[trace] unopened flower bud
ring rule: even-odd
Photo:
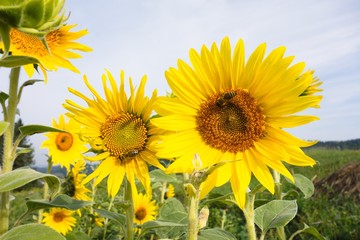
[[[13,28],[16,28],[21,31],[43,37],[49,32],[54,30],[62,26],[66,18],[64,14],[63,8],[65,0],[2,0],[0,4],[0,22],[4,23],[8,25]]]

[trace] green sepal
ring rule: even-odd
[[[0,22],[0,41],[2,41],[4,46],[3,53],[3,58],[8,55],[8,54],[10,50],[10,42],[11,44],[10,37],[10,30],[11,30],[10,26],[5,23],[1,21]],[[0,64],[2,61],[1,59]]]

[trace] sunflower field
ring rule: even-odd
[[[302,114],[304,110],[319,108],[322,100],[322,83],[313,70],[305,68],[305,62],[297,62],[294,56],[287,56],[285,46],[268,51],[265,43],[258,45],[250,55],[245,54],[245,42],[240,38],[232,47],[228,36],[220,42],[202,46],[199,50],[190,49],[188,59],[179,59],[176,66],[170,66],[165,72],[165,79],[172,92],[160,97],[155,88],[148,97],[149,79],[144,75],[136,86],[134,80],[122,70],[117,74],[106,70],[99,80],[83,76],[83,89],[69,86],[68,90],[73,99],[63,99],[64,114],[54,117],[51,126],[35,125],[22,126],[18,137],[14,139],[14,126],[22,91],[29,85],[49,81],[47,72],[64,68],[76,73],[81,72],[70,60],[83,57],[79,54],[91,52],[92,48],[79,42],[88,32],[84,30],[74,31],[75,24],[68,24],[70,18],[64,8],[64,0],[19,0],[0,2],[0,46],[1,52],[0,67],[10,69],[9,91],[0,93],[3,119],[0,123],[0,132],[4,139],[2,164],[0,170],[0,240],[19,239],[72,239],[187,239],[191,240],[246,239],[322,239],[331,234],[342,236],[340,232],[332,233],[322,229],[327,224],[322,218],[321,206],[326,200],[325,195],[314,195],[313,173],[307,170],[323,161],[306,148],[316,145],[317,141],[303,140],[287,132],[285,128],[294,128],[319,120],[318,116]],[[29,149],[18,147],[21,140],[33,134],[43,134],[47,138],[40,147],[48,150],[47,171],[42,172],[29,168],[12,169],[19,155],[29,152]],[[335,205],[328,205],[329,214],[346,218],[346,222],[333,220],[332,225],[343,224],[344,230],[359,223],[358,213],[348,214],[355,205],[350,204],[343,207],[339,214]],[[16,190],[35,180],[40,185],[20,192]],[[21,83],[19,76],[23,69],[30,80]],[[347,239],[357,237],[359,233],[355,230],[348,232]],[[60,166],[63,170],[63,176],[55,174],[53,168]],[[43,80],[32,79],[35,71],[42,75]],[[102,82],[101,88],[94,87],[95,80]],[[341,199],[332,198],[337,204]]]

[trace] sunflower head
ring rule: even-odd
[[[24,32],[42,37],[46,35],[49,32],[60,27],[66,19],[63,8],[64,6],[65,0],[11,0],[9,1],[2,1],[0,4],[0,22],[4,22],[13,28],[16,28],[23,32]]]
[[[83,181],[87,174],[83,173],[83,172],[85,168],[85,161],[83,160],[78,160],[73,166],[71,170],[68,174],[65,180],[62,184],[62,189],[63,193],[78,200],[89,201],[92,199],[86,194],[90,192],[89,188],[88,190],[83,183]]]
[[[73,228],[76,224],[76,220],[73,216],[74,211],[69,210],[64,208],[51,208],[49,212],[43,213],[43,218],[42,222],[46,225],[52,228],[65,236],[68,232],[72,231]]]
[[[293,180],[292,175],[283,164],[284,162],[299,166],[311,166],[315,164],[314,160],[304,154],[300,147],[312,146],[316,141],[304,141],[286,132],[284,128],[296,127],[318,119],[317,117],[297,114],[309,108],[316,108],[323,97],[317,94],[320,90],[321,82],[313,76],[314,72],[310,70],[304,70],[306,64],[302,62],[291,65],[294,57],[284,56],[285,47],[279,47],[265,57],[266,44],[261,44],[245,61],[245,49],[243,41],[239,40],[232,53],[229,39],[225,37],[220,46],[215,43],[210,48],[203,46],[200,52],[190,50],[190,65],[179,59],[177,68],[170,68],[165,75],[175,97],[167,97],[159,98],[154,108],[162,117],[151,119],[152,123],[159,128],[165,130],[166,134],[159,140],[156,146],[158,158],[176,159],[167,169],[168,173],[183,172],[192,173],[198,165],[191,162],[195,153],[201,156],[203,170],[213,168],[208,177],[201,187],[202,198],[213,188],[230,181],[236,199],[240,207],[244,207],[246,190],[253,174],[270,192],[274,193],[274,181],[270,172],[269,168],[276,170],[289,179]]]
[[[171,184],[169,184],[166,189],[165,196],[164,195],[165,199],[173,198],[175,195],[175,191],[173,190],[175,190],[173,185]]]
[[[102,97],[89,83],[86,77],[84,77],[85,83],[90,90],[93,96],[90,98],[79,92],[70,88],[70,92],[84,100],[88,106],[84,107],[68,99],[64,107],[69,111],[68,116],[82,124],[84,127],[82,134],[83,139],[89,142],[95,155],[85,157],[89,160],[94,161],[102,161],[96,170],[85,179],[86,182],[96,177],[95,185],[108,176],[108,192],[112,197],[116,196],[125,175],[132,185],[132,189],[136,194],[135,177],[137,177],[148,192],[151,193],[150,180],[148,172],[148,164],[161,168],[163,167],[158,161],[151,146],[159,134],[158,130],[149,122],[153,109],[153,104],[157,96],[156,89],[151,98],[144,95],[144,89],[146,81],[146,76],[142,79],[136,92],[131,79],[129,79],[130,91],[130,96],[125,92],[124,73],[121,72],[121,81],[119,86],[109,71],[102,79],[105,98]]]
[[[26,33],[14,28],[10,30],[10,51],[12,55],[16,55],[27,56],[35,58],[39,61],[40,65],[38,66],[30,65],[24,65],[24,69],[30,78],[34,73],[37,66],[43,72],[45,79],[45,83],[47,80],[47,76],[46,71],[56,71],[59,67],[68,69],[79,74],[79,70],[68,60],[82,57],[79,54],[71,51],[72,50],[88,52],[93,50],[87,46],[73,41],[89,33],[87,30],[71,31],[76,25],[64,25],[47,33],[44,37],[47,46],[45,46],[43,41],[36,36]],[[4,42],[0,40],[0,50],[6,47]]]
[[[48,148],[51,158],[54,164],[59,164],[63,167],[66,167],[67,171],[70,172],[70,165],[74,164],[79,160],[83,159],[82,153],[84,153],[87,149],[85,143],[79,138],[80,126],[77,122],[71,119],[66,123],[64,115],[60,115],[58,122],[54,120],[52,122],[53,127],[67,132],[52,132],[44,134],[49,138],[43,142],[41,146],[43,148]]]
[[[137,225],[141,225],[149,221],[155,220],[155,218],[157,214],[158,208],[156,204],[155,200],[151,200],[151,195],[149,195],[140,193],[133,198],[134,204],[134,221]]]

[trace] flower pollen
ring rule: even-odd
[[[229,151],[234,153],[245,150],[253,146],[254,142],[261,138],[264,134],[265,124],[265,117],[261,109],[253,97],[251,97],[247,90],[241,89],[229,91],[215,94],[200,106],[196,119],[197,129],[205,143],[223,152]]]
[[[124,113],[108,117],[105,123],[101,127],[101,135],[104,141],[104,145],[108,150],[112,156],[119,158],[120,160],[131,159],[137,155],[145,146],[147,138],[147,130],[141,118],[129,113]]]

